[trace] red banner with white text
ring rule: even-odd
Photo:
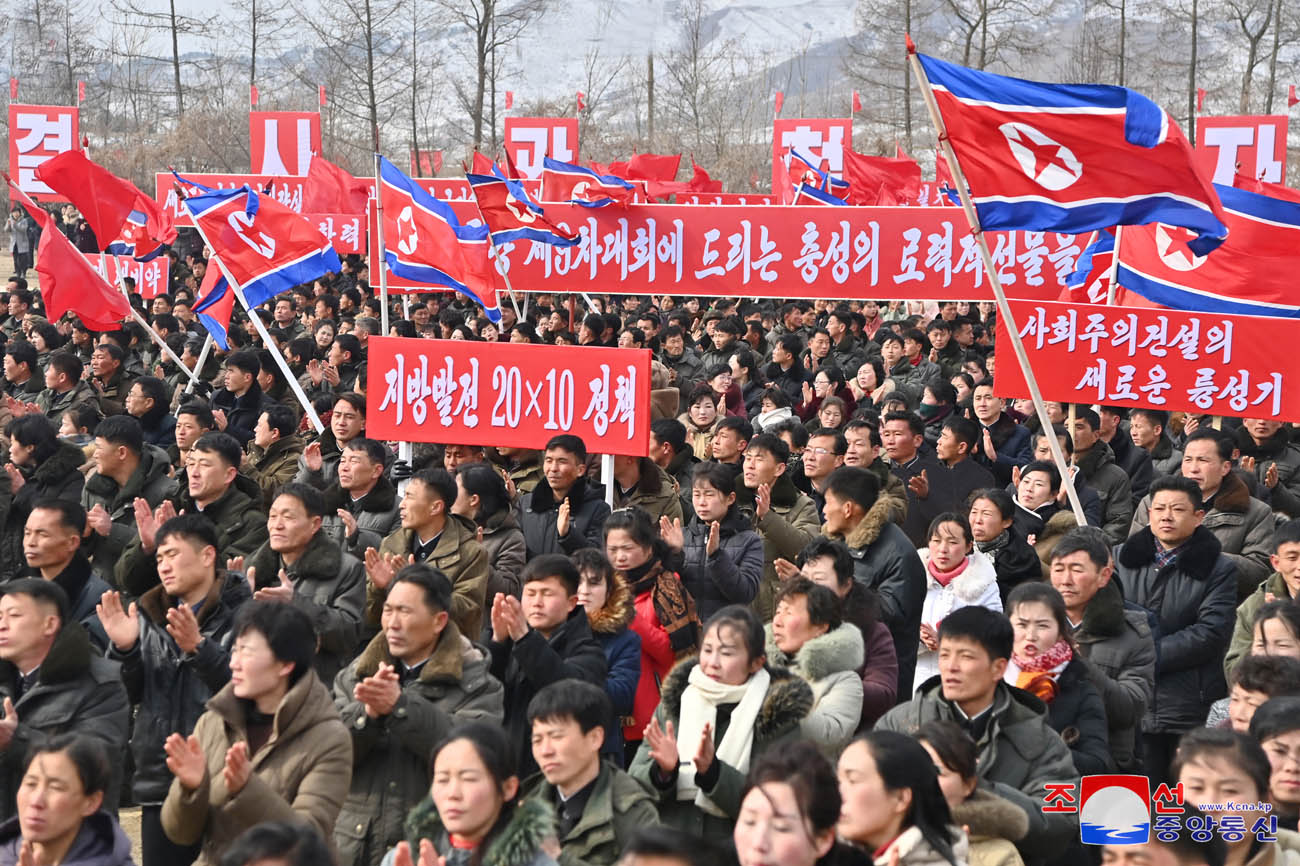
[[[334,249],[341,255],[366,253],[366,223],[360,215],[337,214],[304,214],[331,243]]]
[[[1300,343],[1300,321],[1285,319],[1062,303],[1011,301],[1012,312],[1044,399],[1053,401],[1152,408],[1193,413],[1291,421],[1300,420],[1300,388],[1285,385],[1292,372],[1279,348]],[[996,393],[1005,397],[1026,397],[1029,391],[1009,342],[1005,321],[998,320]]]
[[[367,350],[367,435],[377,439],[540,449],[555,435],[566,433],[579,436],[592,453],[638,456],[648,455],[650,416],[650,352],[646,350],[402,338],[372,337]]]
[[[58,202],[66,200],[34,176],[36,168],[50,158],[79,146],[79,109],[75,107],[59,106],[27,105],[10,102],[8,113],[9,145],[9,174],[21,190],[40,202]]]
[[[169,291],[170,281],[170,259],[166,256],[159,256],[147,262],[136,261],[133,257],[107,255],[101,256],[91,255],[86,258],[106,280],[115,287],[119,285],[121,276],[134,279],[137,293],[144,299],[149,300]]]

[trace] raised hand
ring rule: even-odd
[[[223,781],[230,797],[234,797],[241,791],[251,776],[252,772],[248,751],[248,744],[243,741],[235,742],[227,751],[223,771]]]
[[[139,639],[140,629],[137,604],[131,603],[128,610],[124,611],[119,593],[113,590],[102,593],[100,601],[96,606],[96,614],[108,637],[119,651],[126,652],[133,648]]]
[[[11,744],[19,722],[16,710],[9,697],[4,697],[3,702],[4,717],[0,721],[0,749],[6,748]]]
[[[191,607],[185,603],[178,606],[169,608],[166,614],[167,625],[166,629],[183,653],[194,653],[202,640],[202,637],[197,619]],[[134,603],[131,610],[135,611]]]
[[[490,621],[493,633],[492,638],[494,642],[502,643],[508,639],[509,633],[509,614],[505,605],[506,596],[502,593],[497,593],[493,600],[490,612]]]
[[[303,452],[304,463],[309,470],[313,472],[317,472],[321,471],[323,464],[323,460],[319,441],[315,441],[306,446]]]
[[[661,537],[667,546],[673,550],[678,551],[684,549],[684,534],[681,518],[675,518],[671,522],[667,516],[661,516],[660,525],[660,531]]]
[[[651,721],[644,731],[644,738],[650,749],[649,756],[659,768],[664,775],[672,774],[678,767],[680,762],[673,721],[668,721],[664,727],[659,726],[658,717],[652,717]]]
[[[720,523],[717,521],[713,521],[710,526],[709,533],[706,544],[706,556],[712,556],[717,553],[720,547]]]
[[[86,522],[88,531],[92,531],[102,536],[107,536],[111,530],[112,522],[111,517],[101,504],[98,503],[86,513]]]
[[[693,761],[697,776],[706,773],[710,768],[714,760],[715,754],[712,725],[706,723],[703,729],[698,747]]]
[[[197,737],[192,735],[187,738],[173,732],[165,741],[166,765],[185,789],[192,791],[199,788],[206,772],[206,763],[202,748]]]
[[[390,715],[401,694],[400,679],[393,666],[388,664],[381,664],[375,674],[360,681],[354,688],[354,698],[362,704],[368,717],[374,719]]]
[[[11,486],[11,492],[16,493],[23,487],[26,481],[19,468],[10,462],[5,464],[4,468],[6,473],[9,477]]]
[[[294,587],[285,570],[281,569],[279,573],[279,585],[254,591],[254,601],[272,601],[286,603],[292,601],[294,593]]]
[[[345,527],[345,537],[350,538],[356,535],[358,527],[357,521],[354,515],[345,508],[340,508],[335,512]]]
[[[314,359],[307,364],[307,371],[314,387],[319,387],[324,379],[324,368],[319,360]]]
[[[566,498],[561,502],[558,510],[556,528],[558,536],[563,537],[567,536],[571,527],[571,507],[569,498]]]
[[[773,560],[773,565],[779,579],[783,581],[791,579],[800,576],[801,572],[797,565],[783,558],[777,558]]]
[[[324,379],[332,386],[337,387],[340,381],[340,377],[337,366],[330,364],[324,365]]]
[[[909,489],[920,499],[927,499],[930,489],[926,470],[922,470],[920,474],[909,480],[908,485]]]
[[[771,485],[764,483],[759,486],[755,492],[755,516],[757,520],[762,520],[770,510],[771,502]]]
[[[986,427],[983,431],[983,448],[985,456],[991,463],[997,461],[997,453],[992,439],[990,430]]]
[[[225,431],[228,425],[228,421],[226,413],[220,409],[213,409],[213,417],[219,431]]]
[[[1275,488],[1279,481],[1279,474],[1277,464],[1272,461],[1267,469],[1263,480],[1266,487],[1271,490]]]

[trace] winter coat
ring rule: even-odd
[[[1079,525],[1072,509],[1057,507],[1037,534],[1033,547],[1040,562],[1043,577],[1046,578],[1050,571],[1051,554],[1064,535]],[[1018,513],[1023,509],[1017,508]]]
[[[676,371],[675,385],[683,394],[688,393],[692,385],[700,380],[704,366],[699,355],[693,348],[685,347],[682,355],[674,357],[662,352],[659,356],[659,361],[672,371]]]
[[[52,580],[62,588],[69,599],[68,620],[80,623],[86,630],[91,640],[93,650],[97,655],[103,653],[108,646],[108,638],[97,615],[96,608],[105,592],[110,590],[110,586],[95,573],[86,557],[78,551],[60,573]],[[40,570],[28,569],[26,573],[20,576],[41,577]]]
[[[1270,557],[1273,552],[1272,538],[1276,525],[1274,513],[1269,506],[1251,496],[1245,483],[1231,471],[1223,480],[1201,524],[1219,540],[1222,554],[1236,565],[1238,599],[1246,599],[1271,573]],[[1149,525],[1150,495],[1139,503],[1129,534],[1133,534]]]
[[[876,720],[896,704],[898,692],[898,664],[895,646],[889,628],[877,619],[870,609],[875,604],[867,600],[868,588],[856,581],[842,602],[844,621],[854,623],[864,638],[864,661],[858,672],[863,684],[863,703],[858,731],[870,729]]]
[[[622,734],[625,741],[641,741],[644,730],[660,700],[661,685],[677,660],[668,634],[659,619],[654,608],[653,588],[634,596],[634,616],[628,628],[639,636],[641,650],[638,680],[629,724],[625,723]],[[671,579],[680,580],[679,576],[673,575]]]
[[[121,662],[122,678],[132,705],[137,707],[130,744],[134,763],[132,790],[137,804],[156,805],[163,803],[173,776],[165,762],[164,742],[171,733],[191,734],[209,699],[230,681],[229,660],[233,621],[238,608],[252,597],[244,577],[218,569],[215,581],[197,613],[201,642],[193,653],[184,653],[166,630],[166,612],[182,602],[168,595],[160,584],[139,598],[140,636],[135,645],[124,652],[110,645],[107,657]]]
[[[982,553],[991,560],[996,573],[999,591],[1005,609],[1006,596],[1017,586],[1028,581],[1041,579],[1044,575],[1041,563],[1034,548],[1011,527],[1007,532],[1009,537],[1005,545],[996,549],[981,549]]]
[[[328,687],[309,671],[304,671],[284,695],[274,714],[270,738],[250,759],[252,774],[243,788],[231,797],[222,778],[227,750],[236,742],[247,742],[246,702],[236,697],[229,683],[207,703],[208,709],[199,719],[194,732],[201,745],[207,767],[201,784],[194,791],[187,790],[174,778],[161,811],[162,828],[171,841],[181,846],[202,842],[200,866],[216,866],[233,839],[256,824],[272,821],[304,822],[314,827],[328,842],[334,862],[338,862],[331,833],[349,790],[353,763],[351,738],[331,699]]]
[[[84,381],[79,381],[67,392],[59,393],[48,387],[39,393],[34,401],[42,413],[57,426],[61,425],[62,415],[68,410],[83,403],[96,401],[96,395],[93,389]]]
[[[1108,743],[1107,720],[1101,696],[1089,680],[1086,663],[1074,657],[1056,678],[1057,694],[1047,703],[1047,721],[1071,749],[1074,765],[1082,776],[1110,772],[1114,769],[1107,751]],[[1013,660],[1007,668],[1005,678],[1008,685],[1014,685],[1020,669]]]
[[[861,521],[841,539],[846,544],[854,561],[854,579],[877,593],[880,604],[880,619],[889,629],[894,643],[898,666],[898,696],[911,693],[917,655],[917,645],[926,585],[925,569],[916,553],[916,549],[898,526],[889,521],[889,502],[879,498]]]
[[[521,777],[526,777],[537,769],[531,750],[531,727],[527,717],[527,708],[533,697],[545,686],[563,679],[577,679],[604,687],[608,669],[604,651],[593,635],[584,609],[578,604],[548,638],[530,627],[521,640],[491,641],[488,646],[491,656],[491,673],[505,686],[505,727],[511,743],[519,750],[517,766]]]
[[[522,798],[511,811],[505,826],[490,833],[479,866],[557,866],[556,861],[543,850],[543,845],[556,837],[556,823],[554,809],[540,798]],[[420,839],[430,839],[438,856],[445,861],[446,866],[468,866],[474,852],[454,848],[431,799],[427,796],[406,817],[404,831],[412,851],[418,852]],[[393,866],[395,855],[392,850],[384,856],[381,866]]]
[[[1262,844],[1254,854],[1246,860],[1243,866],[1300,866],[1300,834],[1282,828],[1279,820],[1279,828],[1276,834],[1277,841],[1273,844]]]
[[[1003,610],[996,572],[992,563],[984,554],[974,551],[969,555],[966,569],[946,586],[941,586],[928,569],[930,554],[928,547],[916,551],[925,571],[926,592],[922,607],[920,623],[930,625],[937,631],[942,620],[955,610],[967,606],[980,606],[999,613]],[[939,672],[937,652],[928,650],[919,641],[919,637],[914,636],[913,640],[916,647],[916,663],[911,691],[919,690],[920,686]]]
[[[165,500],[171,497],[176,488],[175,480],[168,474],[171,467],[165,451],[147,444],[142,450],[138,467],[122,488],[110,477],[93,472],[86,478],[81,497],[81,504],[88,512],[96,505],[101,505],[113,521],[109,533],[104,537],[93,531],[86,537],[83,547],[94,563],[106,573],[111,572],[118,559],[136,536],[134,501],[137,497],[145,499],[153,510]]]
[[[23,534],[27,518],[36,502],[48,499],[59,499],[80,503],[84,478],[78,468],[86,461],[81,449],[70,443],[59,441],[53,454],[33,469],[20,467],[26,483],[13,495],[3,523],[3,535],[0,539],[0,580],[7,581],[13,579],[25,566],[23,547]],[[7,476],[3,486],[8,489],[9,483]]]
[[[704,812],[691,801],[677,800],[675,773],[666,787],[661,788],[648,745],[643,741],[629,769],[630,775],[658,796],[661,821],[670,827],[714,841],[731,838],[732,827],[739,810],[748,768],[737,768],[718,760],[718,779],[711,789],[700,788],[728,817],[720,818]],[[771,681],[755,722],[750,758],[751,767],[769,750],[803,738],[801,724],[813,707],[813,690],[802,677],[780,668],[769,668]],[[699,662],[693,657],[679,663],[664,682],[661,702],[655,713],[661,727],[670,722],[678,728],[682,697],[689,683],[689,675]],[[720,727],[714,734],[715,743],[720,743],[726,731]]]
[[[1014,844],[1027,834],[1029,825],[1027,816],[1021,808],[986,789],[977,787],[968,798],[951,810],[953,824],[966,828],[968,834],[970,866],[1023,866],[1023,861]]]
[[[381,476],[372,489],[357,500],[353,500],[350,493],[337,486],[331,486],[324,491],[326,513],[322,523],[322,529],[334,543],[359,559],[363,558],[367,548],[378,548],[386,537],[400,527],[400,514],[396,489],[388,478]],[[347,509],[357,521],[357,532],[347,537],[345,525],[336,512],[340,509]]]
[[[1140,722],[1153,698],[1156,656],[1155,645],[1147,613],[1135,605],[1126,605],[1116,581],[1112,580],[1100,589],[1085,609],[1082,622],[1071,631],[1078,650],[1074,659],[1085,662],[1088,677],[1101,696],[1106,715],[1110,753],[1119,772],[1137,772],[1139,768],[1136,752],[1136,740]]]
[[[858,670],[863,666],[864,654],[862,634],[853,623],[843,622],[835,629],[806,641],[792,657],[776,646],[771,622],[765,626],[767,659],[769,664],[787,669],[808,681],[813,693],[813,707],[801,723],[803,737],[815,744],[831,759],[835,759],[852,738],[859,725],[863,706],[863,684]]]
[[[1180,473],[1183,454],[1181,450],[1175,448],[1167,433],[1162,433],[1151,452],[1155,477],[1175,475]],[[1300,460],[1300,454],[1296,454],[1297,460]],[[1296,464],[1300,468],[1300,462]],[[1247,453],[1243,450],[1243,455]]]
[[[603,761],[580,819],[560,841],[561,847],[559,866],[614,866],[632,839],[642,829],[659,824],[659,814],[653,797],[631,775]],[[540,773],[525,782],[522,790],[525,797],[539,800],[558,810],[559,792]]]
[[[687,443],[697,460],[709,460],[711,456],[711,445],[713,437],[719,427],[722,416],[718,416],[708,427],[699,427],[692,421],[688,411],[679,416],[677,420],[685,426],[687,433]]]
[[[1060,851],[1078,832],[1077,820],[1072,816],[1041,811],[1045,783],[1075,783],[1079,777],[1069,748],[1047,721],[1047,706],[1034,695],[1000,682],[996,687],[991,716],[977,744],[977,773],[994,793],[1020,807],[1029,819],[1029,831],[1017,846],[1026,860]],[[876,728],[914,735],[921,724],[938,718],[961,723],[962,711],[943,697],[940,677],[936,676],[922,686],[910,701],[893,709],[878,722]]]
[[[604,688],[611,701],[614,718],[608,728],[602,753],[610,757],[620,769],[624,761],[622,735],[623,721],[631,717],[641,674],[641,638],[630,626],[636,613],[631,591],[622,580],[612,579],[606,604],[598,610],[588,612],[588,621],[593,634],[601,646],[606,658],[607,672]]]
[[[782,391],[790,401],[792,406],[802,401],[802,387],[805,382],[811,384],[813,377],[808,375],[801,365],[792,365],[789,369],[783,370],[779,364],[771,363],[766,366],[764,373],[767,379],[774,387]]]
[[[1280,573],[1274,572],[1267,578],[1237,607],[1235,623],[1227,652],[1223,664],[1225,677],[1230,681],[1233,671],[1242,657],[1249,655],[1253,639],[1253,626],[1255,618],[1260,608],[1267,603],[1269,595],[1273,600],[1286,601],[1292,598],[1289,588]]]
[[[200,510],[189,494],[185,474],[183,470],[178,477],[178,490],[172,501],[178,513],[200,513],[212,521],[217,531],[218,547],[218,561],[222,563],[231,558],[248,556],[268,540],[267,515],[263,508],[260,492],[252,479],[244,475],[237,475],[234,481],[222,496]],[[114,566],[112,572],[114,580],[119,587],[134,595],[140,596],[159,585],[154,551],[144,552],[137,534]]]
[[[320,490],[326,489],[338,481],[337,470],[342,451],[331,428],[327,426],[316,440],[321,449],[322,467],[318,470],[308,469],[304,453],[297,457],[297,473],[293,476],[294,481],[308,484]]]
[[[614,484],[614,508],[639,507],[649,514],[653,526],[658,527],[660,517],[667,516],[670,521],[683,519],[682,507],[676,482],[663,469],[647,458],[641,458],[640,463],[641,477],[630,493],[624,494],[617,483]]]
[[[248,447],[248,460],[245,471],[255,480],[262,492],[262,500],[264,507],[269,508],[280,488],[285,484],[293,480],[298,470],[298,462],[306,445],[300,436],[294,434],[277,440],[265,449],[251,443]]]
[[[141,419],[145,443],[164,449],[175,443],[175,417],[164,412],[157,417],[153,426],[147,426],[143,424],[144,419]]]
[[[323,682],[332,683],[340,668],[352,659],[357,650],[365,601],[366,576],[362,563],[333,544],[323,532],[317,531],[298,560],[292,566],[285,566],[279,554],[264,544],[246,560],[246,567],[254,569],[258,588],[279,585],[279,571],[285,570],[294,590],[292,603],[309,616],[317,633],[319,644],[314,665]]]
[[[482,525],[483,535],[481,543],[488,556],[489,572],[485,603],[499,593],[521,597],[522,587],[522,573],[526,558],[526,543],[513,509],[505,508],[486,518]],[[484,630],[489,628],[488,618],[484,617]]]
[[[1014,422],[1004,411],[992,425],[985,425],[972,416],[972,420],[981,426],[981,435],[977,442],[974,455],[978,462],[993,473],[998,486],[1005,486],[1011,483],[1014,468],[1018,466],[1022,467],[1032,460],[1033,449],[1032,434],[1027,428]],[[996,460],[989,460],[984,450],[982,433],[986,429],[990,434],[996,455]]]
[[[548,482],[543,476],[533,491],[520,497],[517,512],[520,528],[524,536],[529,559],[544,553],[558,553],[569,555],[585,547],[603,548],[603,525],[612,510],[605,501],[603,487],[591,483],[585,478],[579,478],[566,495],[570,505],[570,524],[568,534],[561,538],[557,533],[557,522],[559,505]]]
[[[671,569],[679,573],[683,584],[694,599],[701,623],[706,622],[713,613],[729,604],[750,604],[757,596],[764,569],[763,542],[759,535],[749,528],[749,522],[741,511],[733,507],[720,523],[720,543],[716,553],[706,554],[710,528],[697,518],[684,528],[684,547],[665,563]]]
[[[953,510],[965,512],[964,502],[959,503],[955,494],[959,478],[951,478],[951,470],[933,457],[919,453],[915,458],[905,465],[892,464],[889,471],[902,482],[908,504],[906,516],[901,527],[915,549],[927,545],[929,528],[932,522],[939,514]],[[910,489],[910,481],[922,473],[926,474],[929,484],[928,497],[921,499]],[[958,466],[979,469],[972,461],[962,461]],[[986,487],[985,482],[992,477],[984,470],[984,477],[979,483]]]
[[[1231,636],[1236,599],[1235,565],[1220,553],[1220,544],[1210,530],[1199,526],[1174,561],[1157,570],[1154,561],[1157,542],[1148,527],[1114,549],[1115,574],[1127,599],[1153,614],[1156,626],[1153,632],[1156,649],[1154,697],[1143,720],[1143,731],[1177,733],[1202,725],[1210,704],[1228,693],[1221,664]]]
[[[1116,544],[1122,543],[1128,536],[1134,510],[1130,481],[1126,473],[1117,463],[1109,445],[1099,439],[1094,446],[1083,454],[1075,453],[1075,459],[1079,476],[1099,495],[1103,510],[1101,527],[1111,541]]]
[[[1294,518],[1300,517],[1300,445],[1292,428],[1284,426],[1262,444],[1257,445],[1243,426],[1235,433],[1235,443],[1242,457],[1249,457],[1255,460],[1254,472],[1264,491],[1269,489],[1263,485],[1270,464],[1277,464],[1278,483],[1269,493],[1269,503],[1274,509]]]
[[[1151,483],[1154,479],[1154,464],[1150,453],[1134,444],[1128,430],[1128,423],[1121,423],[1109,444],[1116,463],[1130,478],[1131,498],[1134,504],[1146,496]]]
[[[503,717],[503,687],[490,673],[487,650],[463,637],[454,622],[449,622],[439,637],[433,652],[414,678],[407,681],[390,715],[372,720],[353,696],[356,685],[386,663],[401,671],[401,663],[390,655],[384,633],[376,636],[358,658],[340,672],[333,685],[333,701],[352,739],[352,785],[333,831],[342,866],[377,866],[386,852],[403,839],[403,821],[410,809],[428,795],[431,774],[429,764],[434,749],[456,724],[477,721],[499,724]]]
[[[761,620],[770,621],[774,612],[774,598],[781,585],[781,581],[775,570],[774,562],[778,557],[794,562],[805,546],[820,534],[821,522],[815,501],[797,489],[786,473],[782,473],[772,486],[770,508],[764,516],[754,521],[754,526],[762,541],[764,566],[758,593],[753,605]],[[754,492],[741,484],[737,486],[737,503],[752,512]]]
[[[951,862],[936,850],[923,836],[917,827],[910,826],[897,837],[891,841],[881,853],[873,855],[872,866],[915,866],[951,866]],[[967,863],[969,844],[965,834],[958,826],[950,825],[948,829],[951,838],[955,838],[952,847],[955,861],[960,866]]]
[[[68,850],[60,861],[60,866],[134,866],[131,840],[110,812],[101,810],[83,819],[77,834]],[[0,826],[0,866],[18,866],[23,841],[18,820],[15,816]]]
[[[243,395],[238,397],[226,388],[219,389],[212,395],[211,405],[214,410],[224,410],[226,417],[227,425],[224,431],[237,439],[242,447],[246,447],[253,437],[258,419],[270,402],[255,379]]]
[[[441,571],[449,580],[453,590],[451,616],[464,636],[480,636],[486,619],[485,607],[490,604],[486,598],[489,570],[487,551],[476,541],[477,527],[465,517],[447,513],[444,528],[435,547],[425,562]],[[378,545],[380,554],[397,554],[405,557],[413,551],[414,532],[399,526]],[[371,628],[379,627],[386,592],[366,580],[366,625]]]
[[[80,624],[69,622],[63,625],[40,667],[36,682],[18,697],[20,674],[11,661],[0,661],[0,697],[12,700],[19,721],[10,743],[0,754],[0,814],[6,819],[14,815],[16,793],[22,778],[25,756],[32,745],[54,735],[75,732],[92,736],[105,747],[110,764],[110,780],[104,792],[104,810],[116,813],[123,772],[130,706],[118,664],[102,657],[94,651],[85,630]]]

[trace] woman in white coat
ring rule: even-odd
[[[914,692],[929,679],[938,674],[938,632],[940,622],[953,611],[964,606],[979,605],[998,612],[1003,611],[995,566],[988,556],[974,549],[973,534],[966,517],[952,512],[946,512],[936,517],[930,526],[928,547],[917,551],[926,570],[927,590],[922,612],[917,660],[912,688]]]

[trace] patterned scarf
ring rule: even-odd
[[[1004,530],[993,539],[986,542],[976,542],[976,547],[979,551],[988,555],[990,559],[996,563],[997,555],[1010,544],[1010,534],[1009,530]]]
[[[701,626],[693,598],[685,588],[676,574],[665,569],[660,561],[656,559],[638,568],[625,572],[615,572],[631,589],[634,598],[648,591],[652,592],[652,602],[656,616],[668,635],[675,658],[680,659],[697,652]]]
[[[1026,658],[1013,651],[1012,660],[1019,669],[1015,685],[1049,703],[1059,694],[1059,686],[1055,680],[1073,658],[1073,652],[1069,643],[1062,638],[1046,652],[1032,657]]]

